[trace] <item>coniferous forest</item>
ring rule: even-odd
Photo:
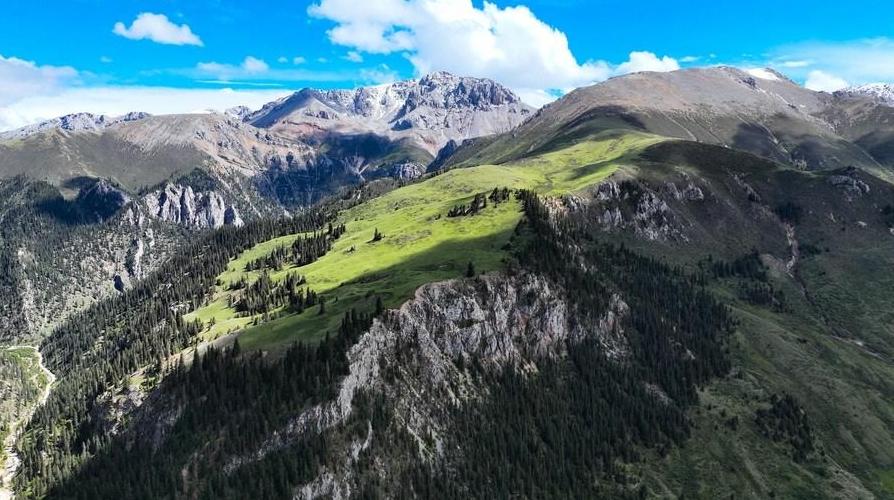
[[[239,458],[251,453],[300,410],[334,397],[336,386],[347,370],[346,353],[383,309],[346,314],[337,333],[316,345],[295,345],[276,360],[266,360],[256,353],[243,353],[237,344],[223,351],[210,349],[196,357],[160,367],[166,376],[149,403],[167,422],[135,421],[133,430],[103,442],[88,403],[106,384],[142,364],[163,357],[193,340],[195,328],[164,307],[134,308],[138,295],[99,305],[106,330],[124,320],[129,338],[142,339],[140,343],[113,343],[101,355],[113,361],[94,365],[64,357],[69,348],[62,338],[93,342],[87,327],[47,341],[53,367],[79,371],[88,385],[63,386],[31,423],[29,439],[54,439],[56,455],[25,454],[27,471],[32,471],[30,487],[54,498],[284,498],[333,460],[338,444],[369,424],[375,437],[369,456],[386,447],[401,478],[394,486],[380,484],[373,473],[359,475],[360,497],[390,496],[398,486],[400,495],[426,498],[561,497],[639,496],[641,490],[629,483],[622,464],[635,461],[649,448],[662,453],[686,439],[690,428],[685,409],[696,401],[696,387],[729,370],[724,338],[733,325],[726,309],[707,294],[693,276],[599,239],[585,223],[571,219],[551,220],[539,197],[529,192],[518,192],[526,217],[516,230],[518,242],[510,272],[537,272],[562,285],[580,314],[604,310],[612,294],[619,294],[642,313],[626,319],[631,351],[623,364],[611,359],[592,340],[569,346],[567,357],[545,362],[533,377],[510,369],[498,374],[470,366],[464,369],[492,394],[485,401],[457,408],[447,417],[451,428],[448,452],[441,463],[429,464],[412,459],[413,447],[383,397],[370,392],[357,398],[352,418],[337,427],[307,436],[243,466]],[[262,226],[221,234],[200,245],[211,256],[223,256],[257,238],[277,234]],[[169,288],[168,302],[195,300],[222,263],[210,258],[204,280]],[[315,212],[290,222],[289,231],[313,231],[326,224],[325,216]],[[283,297],[255,290],[251,295],[261,309],[281,303]],[[167,427],[161,442],[137,438],[137,434],[153,433],[159,425]],[[170,272],[191,273],[198,265],[192,258]],[[579,258],[590,264],[591,272],[579,273],[571,263]],[[89,455],[93,459],[81,469],[77,460]],[[143,328],[151,337],[134,336]],[[298,278],[285,281],[297,287]],[[251,286],[263,287],[263,278]]]

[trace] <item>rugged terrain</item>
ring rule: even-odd
[[[48,368],[60,378],[15,445],[23,461],[13,486],[23,495],[66,498],[183,497],[347,498],[358,497],[851,498],[894,498],[894,357],[891,303],[894,268],[894,187],[889,180],[888,107],[864,96],[812,93],[774,73],[713,69],[631,75],[573,92],[505,134],[468,141],[419,178],[367,183],[280,218],[249,217],[200,234],[112,296],[61,322],[40,345]],[[396,88],[374,92],[297,94],[294,108],[270,123],[270,140],[294,140],[308,111],[341,108],[330,120],[356,128],[357,98],[374,95],[371,116],[386,116]],[[159,223],[203,203],[227,220],[226,203],[196,197],[204,177],[188,177],[192,194],[178,180],[144,192],[103,224],[150,206],[146,219]],[[91,203],[58,197],[89,214]],[[94,183],[93,190],[109,197],[111,189]],[[287,109],[288,98],[265,110]],[[393,122],[376,117],[368,127]],[[254,126],[228,119],[236,129]]]
[[[384,87],[326,91],[304,90],[283,101],[270,104],[253,113],[246,109],[207,114],[152,116],[138,112],[116,117],[83,113],[61,117],[0,135],[0,187],[11,194],[2,201],[0,252],[5,258],[3,284],[9,292],[3,302],[3,326],[17,325],[1,334],[5,338],[38,336],[93,301],[123,289],[158,266],[192,233],[290,213],[344,188],[381,177],[411,179],[421,175],[443,144],[509,130],[532,112],[516,96],[495,82],[440,73]],[[314,124],[317,134],[298,134],[284,120],[295,124],[321,106],[330,106],[331,120]],[[294,104],[298,96],[314,96],[312,106]],[[399,115],[404,122],[399,128],[393,122]]]
[[[476,154],[471,161],[504,161],[544,148],[554,147],[556,142],[575,140],[601,130],[620,128],[647,131],[655,134],[738,149],[802,169],[816,170],[855,166],[869,170],[881,177],[890,178],[893,161],[885,145],[890,144],[894,117],[894,109],[862,94],[831,94],[809,91],[772,70],[749,72],[729,67],[691,69],[665,73],[639,73],[611,79],[601,84],[576,90],[559,101],[548,106],[512,133],[494,141],[482,141],[465,155]]]

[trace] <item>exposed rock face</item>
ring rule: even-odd
[[[126,192],[102,179],[80,190],[77,197],[76,202],[89,218],[100,221],[108,218],[115,214],[128,203],[132,200]]]
[[[409,138],[416,146],[428,151],[433,157],[450,139],[461,143],[463,139],[505,132],[513,128],[530,116],[533,110],[508,89],[491,80],[456,76],[443,72],[437,72],[418,79],[371,87],[364,87],[353,90],[327,90],[305,89],[285,98],[267,104],[260,110],[246,117],[246,121],[257,127],[268,128],[290,136],[305,136],[326,133],[350,134],[371,133],[392,139]]]
[[[214,191],[200,192],[195,192],[192,187],[168,183],[160,190],[147,195],[142,199],[148,209],[151,216],[166,221],[197,228],[216,228],[225,225],[242,225],[243,221],[236,208],[228,204],[220,194]]]
[[[94,115],[90,113],[75,113],[48,120],[18,129],[0,133],[0,140],[13,139],[21,139],[47,130],[78,131],[98,131],[119,123],[140,120],[150,116],[147,112],[131,112],[124,115],[116,117],[105,115]]]
[[[240,120],[243,120],[252,113],[251,109],[245,106],[237,106],[225,110],[225,114],[231,116]]]
[[[869,185],[865,182],[859,179],[855,168],[846,169],[840,174],[832,175],[828,177],[828,182],[832,185],[842,190],[849,201],[869,193],[870,189]]]
[[[421,176],[425,173],[426,167],[420,163],[404,162],[392,166],[389,175],[395,179],[406,180],[410,180],[415,179]]]
[[[675,239],[686,239],[681,226],[664,197],[682,203],[697,203],[706,199],[702,189],[690,182],[681,187],[672,182],[667,182],[661,190],[654,190],[639,182],[609,180],[598,185],[593,194],[593,202],[588,208],[593,213],[597,223],[607,230],[627,229],[633,231],[637,236],[652,241],[665,241]]]
[[[846,89],[835,92],[836,97],[845,96],[859,96],[868,97],[879,103],[889,106],[894,106],[894,84],[884,83],[874,83],[855,87],[850,87]]]
[[[526,274],[511,276],[496,274],[469,280],[450,281],[426,285],[417,290],[416,297],[397,310],[386,312],[348,353],[350,367],[335,400],[314,407],[296,417],[288,426],[277,431],[254,456],[242,458],[227,465],[230,470],[263,457],[309,431],[322,432],[339,424],[351,415],[354,399],[360,392],[377,391],[386,397],[405,430],[416,439],[420,459],[436,460],[442,452],[442,436],[448,424],[446,410],[482,397],[482,387],[473,380],[466,367],[474,363],[486,371],[497,373],[510,367],[524,373],[536,373],[539,362],[563,356],[569,344],[594,338],[612,359],[623,358],[628,349],[621,322],[630,311],[620,296],[614,296],[608,310],[588,321],[568,303],[564,290],[542,277]],[[364,444],[357,441],[344,452],[345,461],[336,475],[325,469],[315,480],[299,490],[299,498],[315,498],[321,494],[349,496],[351,489],[350,464]],[[433,436],[432,442],[420,436]]]

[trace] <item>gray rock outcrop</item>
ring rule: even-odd
[[[192,187],[169,183],[162,188],[143,197],[143,201],[152,217],[166,221],[197,228],[215,228],[227,225],[242,225],[243,221],[236,207],[230,204],[216,191],[205,191],[195,192]]]

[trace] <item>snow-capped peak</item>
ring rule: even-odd
[[[770,69],[766,68],[752,68],[746,70],[747,73],[756,78],[772,81],[778,81],[781,79],[776,72]]]
[[[44,121],[6,132],[0,132],[0,139],[22,139],[35,134],[49,130],[82,131],[92,131],[101,130],[118,123],[140,120],[150,116],[147,112],[130,112],[124,115],[113,117],[101,114],[95,115],[91,113],[82,112],[70,114]]]
[[[299,135],[323,130],[342,133],[370,133],[394,139],[409,138],[417,142],[419,146],[434,153],[450,140],[460,142],[468,138],[504,132],[516,126],[534,111],[509,89],[490,79],[457,76],[446,72],[435,72],[419,78],[381,85],[340,90],[305,89],[268,104],[243,119],[256,127],[278,129],[287,135]]]
[[[871,98],[880,103],[890,106],[894,106],[894,84],[886,83],[873,83],[865,85],[850,87],[835,93],[837,95],[860,96],[865,96]]]

